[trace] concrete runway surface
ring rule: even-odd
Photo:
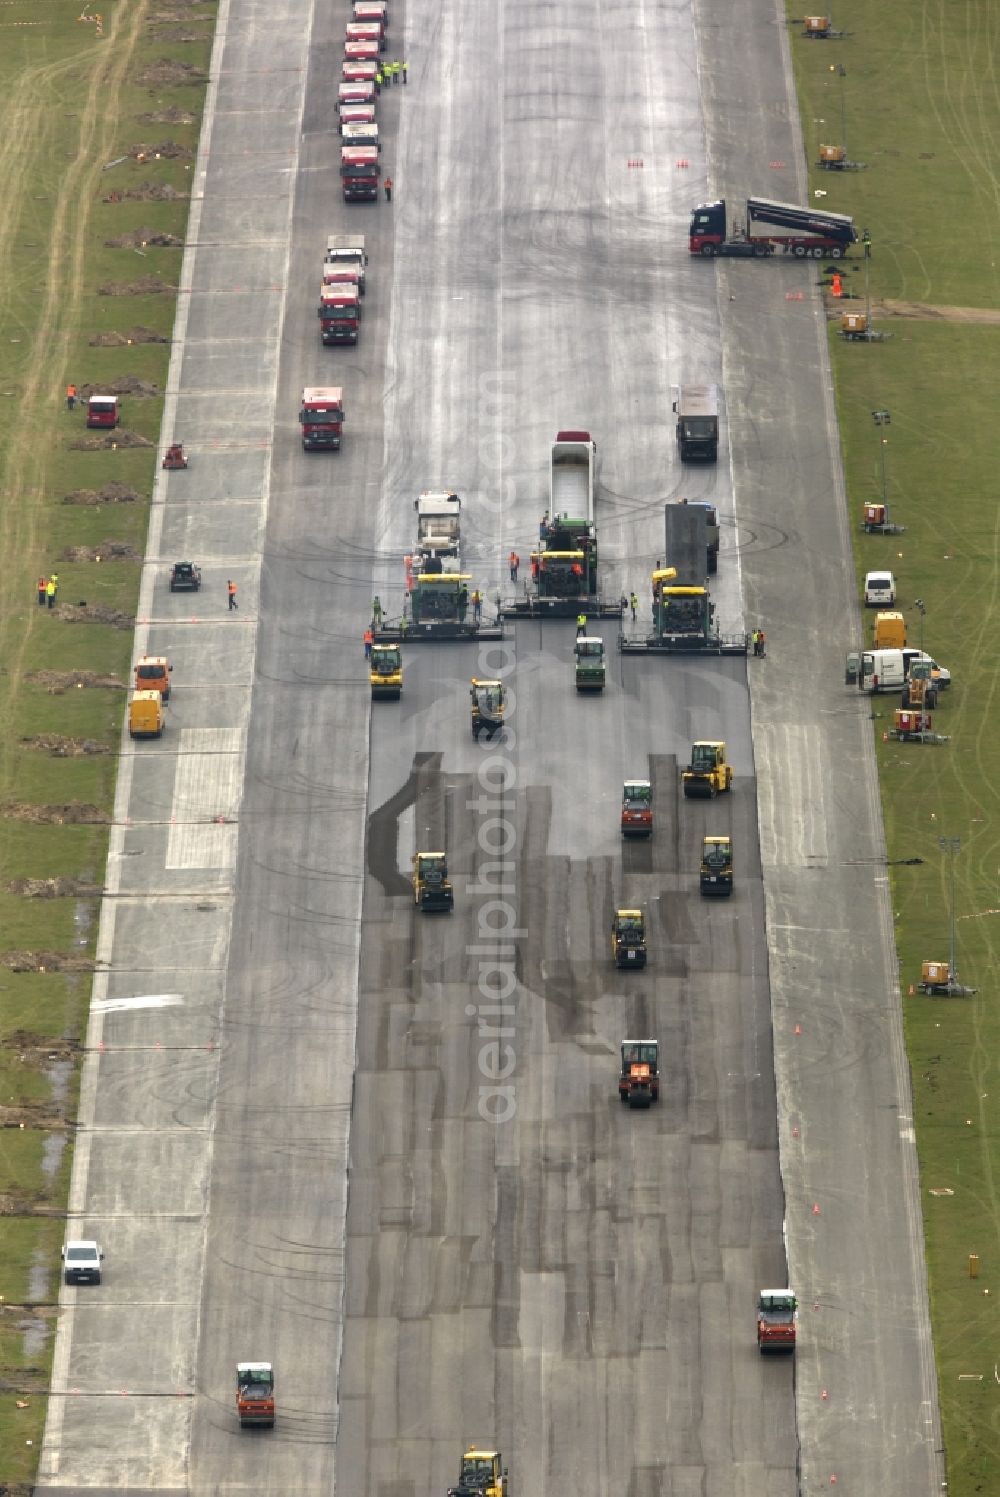
[[[443,1495],[468,1440],[502,1448],[514,1495],[565,1488],[635,1497],[779,1497],[837,1483],[843,1493],[931,1493],[942,1480],[909,1097],[870,735],[864,704],[842,689],[842,652],[858,634],[816,265],[692,262],[685,247],[689,208],[717,192],[805,199],[782,13],[759,0],[673,5],[410,2],[391,7],[389,54],[408,59],[409,85],[384,91],[378,115],[393,204],[342,205],[334,100],[347,7],[223,0],[165,433],[184,437],[192,467],[158,483],[136,646],[171,656],[175,686],[162,741],[125,747],[109,869],[72,1192],[70,1235],[97,1235],[108,1254],[101,1289],[64,1289],[40,1491]],[[417,491],[450,485],[463,495],[463,562],[490,599],[504,588],[510,547],[527,560],[547,498],[548,445],[560,427],[589,428],[599,444],[598,520],[605,592],[635,591],[648,624],[648,573],[662,550],[662,503],[685,494],[718,502],[724,534],[716,592],[725,629],[766,625],[767,661],[620,658],[608,620],[609,685],[596,699],[572,690],[572,623],[517,624],[498,651],[467,644],[408,648],[402,702],[370,704],[361,638],[373,594],[398,611]],[[324,240],[336,230],[365,232],[371,259],[357,349],[322,349],[314,310]],[[724,441],[716,467],[680,467],[669,417],[673,384],[712,379],[725,391]],[[760,1360],[753,1340],[756,1289],[785,1282],[785,1247],[802,1314],[796,1363]],[[348,419],[340,454],[303,454],[296,424],[299,391],[309,383],[342,383]],[[617,1044],[642,1031],[661,1041],[662,1101],[634,1114],[616,1101]],[[703,804],[679,796],[679,767],[694,736],[726,738],[737,773],[733,795]],[[276,1365],[278,1422],[274,1432],[239,1432],[233,1409],[235,1362],[258,1356]],[[453,916],[420,916],[405,881],[413,848],[446,845],[458,896]],[[476,746],[468,728],[468,679],[502,669],[514,700],[503,739]],[[615,972],[607,932],[618,900],[646,908],[651,960],[644,974]],[[734,835],[738,886],[731,901],[697,895],[699,838],[716,828]],[[622,780],[646,772],[655,782],[657,830],[651,843],[622,845],[617,828]],[[202,562],[206,589],[195,599],[168,594],[168,564],[182,555]],[[492,959],[509,975],[511,1013],[492,1014],[479,982]],[[239,615],[226,613],[226,578],[239,583]]]

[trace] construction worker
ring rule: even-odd
[[[228,603],[229,611],[238,610],[237,593],[237,585],[231,580],[227,580]]]
[[[46,602],[46,594],[48,578],[43,575],[38,578],[37,587],[37,599],[38,605],[44,607]]]
[[[384,186],[385,199],[387,202],[391,202],[392,196],[393,182],[391,177],[387,176],[384,180],[383,186]]]
[[[576,623],[577,625],[577,638],[585,635],[587,626],[587,616],[583,612],[577,615]]]
[[[509,563],[510,579],[512,583],[516,583],[518,578],[518,572],[520,561],[519,555],[513,549],[509,556]]]
[[[395,60],[390,63],[390,71],[391,81],[394,86],[397,83],[399,78],[401,64]]]
[[[67,385],[66,394],[66,398],[67,410],[72,411],[75,406],[77,398],[77,387],[72,383]]]
[[[376,71],[374,77],[374,83],[376,95],[380,95],[383,78],[382,65],[380,64],[376,67]]]
[[[469,593],[467,587],[463,584],[459,590],[458,601],[459,618],[460,622],[464,622],[468,606],[469,598]]]
[[[376,595],[373,600],[372,611],[373,624],[376,628],[380,628],[382,623],[382,608],[379,597]]]
[[[50,610],[54,608],[55,599],[57,590],[57,584],[51,577],[46,584],[46,595],[47,605]]]
[[[407,64],[405,60],[400,63],[401,70],[402,84],[405,86],[407,82]]]
[[[373,643],[373,630],[369,627],[364,631],[363,639],[365,655],[366,660],[371,658]]]
[[[766,657],[766,635],[764,629],[758,630],[759,652],[761,658]]]
[[[473,592],[472,596],[473,614],[474,622],[478,623],[481,619],[482,609],[482,594],[478,589]]]
[[[407,634],[409,626],[409,621],[405,613],[400,618],[400,634],[402,638],[405,638]]]
[[[638,600],[636,595],[633,590],[630,595],[629,601],[631,612],[632,621],[635,622],[637,618],[637,614]]]

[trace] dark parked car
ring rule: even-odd
[[[173,564],[170,582],[170,592],[183,591],[199,591],[201,586],[201,570],[196,564],[186,561],[181,561]]]

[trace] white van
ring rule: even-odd
[[[864,603],[866,607],[890,608],[896,603],[896,586],[894,576],[889,570],[870,571],[866,574],[864,586]]]
[[[906,663],[901,649],[886,649],[863,652],[861,658],[861,674],[858,683],[861,690],[870,692],[901,691],[906,675]]]

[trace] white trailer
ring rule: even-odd
[[[421,555],[458,556],[460,543],[460,519],[461,499],[456,493],[444,491],[423,491],[413,503],[417,513],[417,550]]]
[[[552,518],[563,516],[584,520],[589,524],[594,524],[594,472],[596,456],[596,444],[587,431],[559,431],[551,449],[549,513]]]

